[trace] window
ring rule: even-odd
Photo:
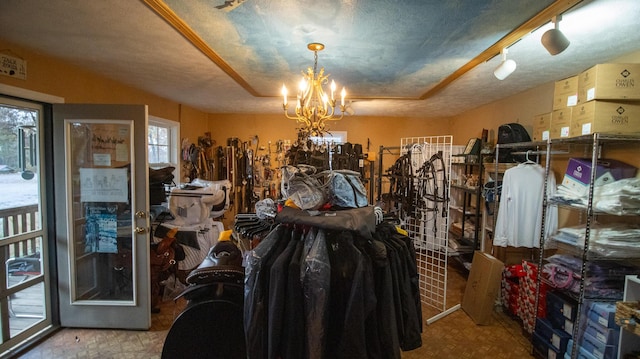
[[[169,155],[170,149],[169,132],[170,132],[169,128],[153,125],[149,125],[148,132],[148,152],[149,150],[148,158],[150,163],[170,163]]]
[[[327,133],[320,137],[311,136],[309,139],[314,143],[323,144],[321,143],[332,144],[342,144],[347,142],[347,131],[332,131]]]
[[[148,130],[148,157],[149,165],[154,168],[166,167],[170,165],[177,168],[179,148],[178,142],[179,136],[179,123],[151,116],[150,115]]]

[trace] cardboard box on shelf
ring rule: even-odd
[[[534,116],[533,122],[532,139],[534,141],[545,141],[549,139],[549,133],[552,120],[552,113],[545,113]]]
[[[502,273],[504,265],[501,261],[489,254],[480,251],[476,251],[473,258],[472,265],[468,278],[461,307],[476,323],[481,325],[491,323],[494,306],[500,290]]]
[[[553,110],[557,110],[562,109],[568,107],[577,105],[578,101],[578,84],[579,76],[578,75],[570,77],[555,82],[554,91]]]
[[[631,102],[615,102],[595,100],[586,103],[582,103],[572,109],[571,120],[571,127],[570,132],[572,136],[586,135],[597,132],[606,133],[619,134],[640,133],[640,102],[635,103]]]
[[[551,122],[549,130],[549,138],[552,139],[563,138],[572,136],[570,131],[571,123],[572,112],[575,107],[569,107],[567,108],[553,111],[552,113]]]
[[[492,252],[497,259],[501,261],[507,266],[513,265],[517,264],[521,266],[523,258],[530,258],[537,254],[535,249],[523,247],[517,247],[509,246],[505,247],[497,246],[492,246]]]
[[[615,322],[615,317],[616,307],[615,303],[605,302],[592,302],[589,307],[589,311],[588,315],[590,319],[606,328],[618,328]]]
[[[578,85],[578,98],[580,103],[590,101],[595,99],[606,100],[640,100],[640,63],[609,63],[596,65],[579,74]],[[638,81],[638,86],[634,85]]]
[[[588,193],[592,164],[592,160],[587,158],[570,158],[567,167],[562,183],[562,185],[579,195],[584,195]],[[617,160],[602,159],[598,161],[596,169],[596,175],[595,184],[596,186],[610,183],[620,179],[634,177],[637,171],[636,167]]]

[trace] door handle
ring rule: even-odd
[[[147,229],[143,227],[135,227],[135,233],[138,234],[143,234],[147,232]]]

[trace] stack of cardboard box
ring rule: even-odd
[[[545,141],[549,139],[587,135],[595,132],[617,134],[640,134],[640,63],[611,63],[596,65],[574,76],[556,82],[554,90],[553,111],[535,116],[533,123],[533,141]]]
[[[520,288],[518,300],[518,316],[522,321],[523,329],[528,333],[532,333],[535,325],[536,312],[540,315],[545,313],[539,311],[536,307],[536,286],[538,271],[538,266],[530,261],[523,260],[522,265],[526,275],[520,278]],[[545,301],[546,286],[541,281],[540,286],[540,290],[541,294],[539,300]],[[539,302],[538,306],[544,306],[544,302]]]
[[[578,338],[578,353],[577,358],[594,359],[609,359],[618,358],[618,350],[620,331],[620,327],[616,324],[615,319],[616,306],[612,303],[608,302],[592,302],[587,304],[587,320],[582,338]],[[564,358],[570,359],[573,343],[571,339],[568,343]]]

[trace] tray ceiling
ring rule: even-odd
[[[305,47],[311,42],[321,42],[327,47],[318,54],[318,63],[340,86],[345,86],[355,115],[435,117],[451,116],[534,87],[575,74],[591,66],[640,50],[640,3],[636,0],[594,0],[590,1],[512,0],[475,1],[389,0],[301,0],[155,0],[67,1],[10,0],[0,2],[0,38],[64,60],[124,83],[211,113],[279,113],[281,109],[280,89],[283,83],[294,89],[303,71],[313,65],[313,53]],[[540,35],[550,27],[551,16],[564,12],[560,28],[571,41],[569,49],[552,57],[540,44]],[[496,80],[492,71],[500,62],[499,50],[506,46],[519,67],[504,81]]]

